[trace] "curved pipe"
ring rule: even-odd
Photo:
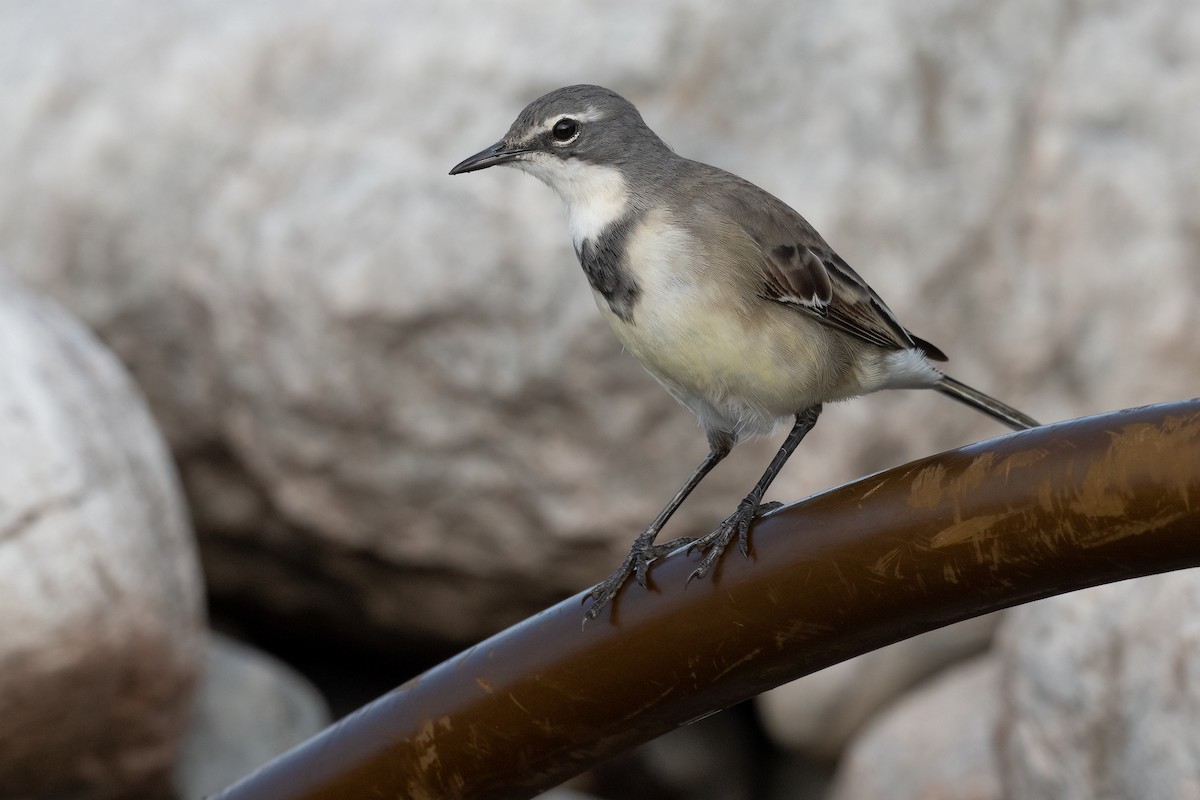
[[[699,556],[672,555],[653,569],[654,592],[626,589],[611,611],[581,630],[581,595],[565,600],[419,676],[356,712],[219,795],[220,800],[350,798],[528,798],[627,748],[795,678],[918,633],[998,609],[1093,585],[1200,565],[1200,399],[1111,413],[1037,428],[921,459],[795,503],[760,520],[753,530],[753,559],[730,553],[713,577],[684,586]]]

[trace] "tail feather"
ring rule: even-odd
[[[936,390],[985,414],[1016,430],[1022,430],[1039,426],[1040,423],[1016,409],[949,376],[944,376],[933,386]]]

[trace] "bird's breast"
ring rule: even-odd
[[[706,427],[740,428],[753,433],[767,432],[776,420],[819,402],[817,387],[829,378],[819,373],[830,360],[822,350],[830,345],[823,327],[790,310],[747,295],[732,264],[711,252],[665,211],[649,211],[625,232],[620,262],[621,272],[637,292],[627,315],[593,284],[597,305],[621,342],[674,396],[698,414]]]

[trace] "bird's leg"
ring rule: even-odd
[[[592,603],[585,613],[585,620],[595,619],[604,607],[609,603],[632,574],[641,586],[646,587],[649,566],[651,562],[679,547],[694,541],[690,538],[679,538],[663,544],[654,544],[656,537],[674,513],[705,476],[729,453],[732,444],[724,440],[714,441],[710,438],[711,450],[681,489],[676,493],[643,533],[636,538],[627,557],[615,572],[588,592],[583,600],[591,599]]]
[[[808,432],[813,428],[822,409],[819,403],[796,415],[795,424],[767,469],[751,491],[741,502],[735,512],[710,533],[692,542],[688,550],[697,549],[705,553],[705,557],[688,578],[688,582],[697,578],[704,578],[736,535],[743,556],[749,556],[749,526],[755,518],[782,505],[778,503],[762,503],[762,497],[785,463]]]

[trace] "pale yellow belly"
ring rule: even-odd
[[[740,436],[768,433],[777,421],[821,402],[853,396],[863,391],[855,377],[854,358],[842,335],[796,309],[748,295],[737,281],[737,272],[721,265],[663,212],[651,213],[629,239],[627,265],[640,291],[628,322],[612,312],[601,295],[596,295],[597,305],[625,348],[679,400],[697,414],[705,428],[727,430]]]
[[[656,303],[644,296],[635,307],[631,323],[612,314],[603,298],[596,297],[600,309],[624,347],[681,402],[698,415],[705,426],[726,429],[749,436],[768,433],[775,423],[815,404],[857,394],[848,369],[837,369],[839,360],[849,368],[847,355],[838,351],[837,342],[825,327],[792,309],[764,306],[757,310],[761,316],[754,319],[744,306],[701,296],[675,296]]]

